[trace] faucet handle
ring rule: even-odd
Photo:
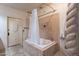
[[[60,39],[64,40],[66,38],[64,37],[66,36],[62,35],[61,34]]]

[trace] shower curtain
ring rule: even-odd
[[[37,44],[40,44],[40,40],[39,29],[38,17],[37,13],[37,9],[33,9],[32,11],[32,15],[30,19],[29,31],[29,35],[28,36],[30,37],[27,39]]]
[[[67,16],[66,25],[65,38],[65,48],[64,46],[66,55],[71,55],[71,56],[75,55],[75,56],[79,55],[79,7],[78,6],[79,4],[75,3],[69,3],[68,6]]]

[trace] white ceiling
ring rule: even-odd
[[[2,5],[14,8],[24,11],[33,9],[34,8],[40,7],[39,6],[43,3],[4,3],[0,4],[1,5]]]

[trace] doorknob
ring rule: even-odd
[[[9,37],[9,33],[8,31],[8,35]]]

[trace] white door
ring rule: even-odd
[[[19,19],[9,18],[8,17],[9,22],[8,27],[8,40],[9,38],[8,42],[8,46],[13,46],[18,44],[22,44],[22,27],[20,22]]]

